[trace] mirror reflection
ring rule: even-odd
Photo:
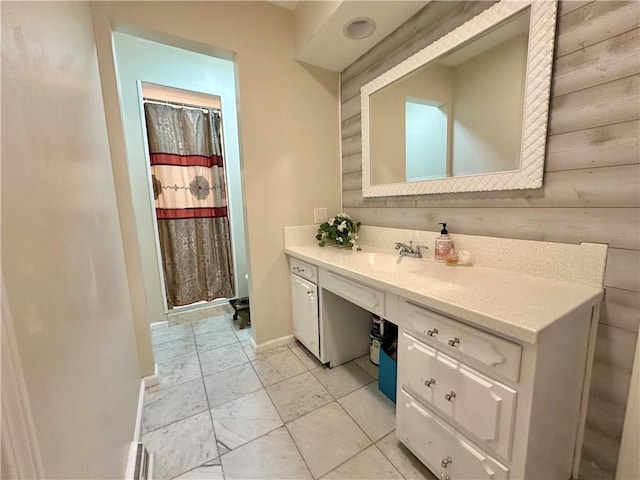
[[[371,184],[383,184],[412,182],[458,176],[466,176],[519,170],[523,120],[530,7],[484,34],[377,91],[370,96],[370,142]]]

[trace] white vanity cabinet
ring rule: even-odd
[[[291,290],[294,336],[314,355],[322,362],[333,367],[350,361],[369,352],[369,333],[372,327],[371,312],[384,317],[386,304],[397,304],[397,297],[350,279],[338,274],[292,257],[290,261],[290,284]]]
[[[400,390],[397,399],[397,414],[396,421],[398,438],[424,463],[443,480],[466,479],[478,480],[483,479],[509,479],[509,469],[476,447],[444,422],[440,420],[421,404],[403,390]]]
[[[567,480],[578,477],[591,373],[608,246],[596,244],[575,245],[460,235],[456,235],[456,243],[475,253],[473,267],[451,267],[425,259],[403,259],[393,262],[392,242],[410,240],[423,245],[432,245],[438,233],[364,226],[360,230],[364,258],[356,259],[360,253],[310,244],[317,226],[285,227],[285,251],[293,263],[298,260],[317,267],[320,360],[335,366],[368,352],[371,311],[398,325],[396,436],[441,479]]]
[[[290,282],[292,302],[293,320],[293,329],[295,337],[312,353],[318,358],[320,354],[319,319],[318,286],[318,271],[317,267],[295,259],[291,259],[290,264]]]
[[[577,444],[579,419],[593,307],[585,307],[569,314],[540,333],[537,344],[521,344],[437,313],[405,299],[400,299],[399,312],[397,437],[437,475],[450,479],[511,478],[532,478],[569,479],[573,468],[574,450]]]

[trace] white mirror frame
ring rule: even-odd
[[[534,189],[542,186],[546,140],[556,20],[557,1],[502,1],[489,8],[459,27],[361,87],[362,171],[362,185],[363,197],[377,197],[464,192],[525,189]],[[371,185],[371,175],[369,127],[370,111],[370,96],[381,89],[501,23],[529,6],[531,7],[529,31],[527,66],[524,100],[523,125],[520,161],[521,170],[411,182]]]

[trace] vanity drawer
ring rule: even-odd
[[[482,331],[441,315],[402,299],[400,303],[400,312],[401,324],[407,331],[416,333],[428,341],[433,342],[446,352],[457,352],[487,367],[491,371],[517,383],[519,377],[522,349],[520,345]]]
[[[309,264],[292,257],[290,257],[290,272],[295,274],[308,280],[318,285],[318,268],[314,265]]]
[[[417,402],[405,390],[399,390],[397,405],[397,438],[412,451],[438,476],[445,471],[442,463],[446,464],[446,474],[452,479],[458,480],[467,479],[471,480],[488,479],[509,479],[509,469],[479,449],[460,434],[445,424]]]
[[[494,451],[506,459],[510,459],[515,410],[517,397],[516,391],[491,379],[453,358],[423,343],[402,331],[399,337],[399,361],[398,384],[409,391],[426,404],[440,413],[443,417],[456,423],[471,435],[486,448]]]
[[[324,269],[321,269],[321,286],[326,289],[351,302],[365,309],[382,317],[385,317],[385,292],[380,291]]]

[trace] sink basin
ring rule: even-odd
[[[368,269],[377,271],[396,272],[414,272],[422,269],[424,267],[419,260],[415,258],[401,256],[397,254],[381,253],[359,252],[348,256],[343,259],[345,266]]]

